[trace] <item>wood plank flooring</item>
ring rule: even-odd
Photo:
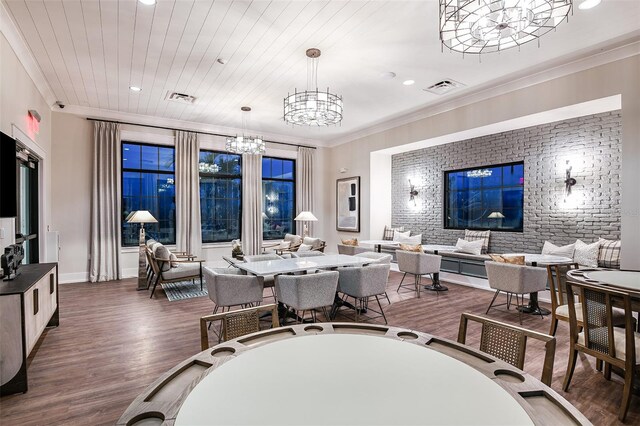
[[[151,301],[148,292],[137,292],[135,279],[96,284],[66,284],[60,286],[60,328],[49,329],[30,360],[28,393],[0,398],[0,425],[76,424],[80,425],[113,424],[137,395],[161,374],[179,362],[199,351],[198,317],[212,312],[213,304],[207,297],[169,302],[160,289]],[[391,272],[388,291],[392,304],[384,306],[390,324],[430,333],[456,340],[460,313],[467,312],[483,314],[492,296],[490,292],[449,284],[450,292],[437,294],[425,291],[418,300],[413,292],[397,293],[396,288],[402,274]],[[558,342],[552,387],[563,395],[597,425],[618,425],[617,413],[622,393],[622,381],[615,375],[608,382],[595,369],[595,362],[585,356],[580,356],[570,391],[566,393],[561,391],[568,353],[568,325],[561,323],[557,334]],[[524,370],[539,378],[542,366],[542,345],[531,341]],[[524,327],[548,332],[550,319],[524,315]],[[517,313],[501,307],[492,311],[489,317],[517,324]],[[633,397],[626,424],[640,424],[640,397]],[[468,343],[477,346],[479,329],[470,326]]]

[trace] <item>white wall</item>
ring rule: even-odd
[[[60,262],[59,266],[60,282],[79,282],[88,280],[88,274],[90,239],[90,210],[93,151],[93,123],[84,117],[66,113],[54,112],[52,135],[56,148],[53,152],[53,208],[52,229],[58,231],[60,236]],[[174,145],[174,132],[169,130],[124,125],[120,128],[122,140],[169,145]],[[138,269],[138,247],[128,247],[121,250],[122,273],[124,277],[136,277]],[[225,265],[220,256],[230,254],[231,248],[230,243],[204,244],[202,256],[205,260]],[[285,158],[296,158],[297,152],[295,147],[268,144],[267,155]],[[201,148],[206,149],[224,150],[224,138],[206,135],[199,135]],[[314,183],[317,197],[316,206],[325,205],[322,192],[325,180],[319,177]],[[324,168],[325,154],[321,148],[317,151],[317,167],[321,172]],[[315,227],[317,235],[323,236],[322,221]]]
[[[443,112],[414,122],[366,136],[332,148],[327,163],[330,167],[325,170],[325,196],[331,206],[324,217],[325,229],[330,230],[335,229],[335,179],[351,176],[361,176],[361,232],[356,236],[362,239],[377,237],[381,232],[380,225],[386,218],[377,216],[381,205],[385,205],[387,194],[379,189],[372,177],[376,172],[370,154],[376,151],[434,138],[542,112],[620,94],[622,98],[622,150],[623,154],[622,179],[622,268],[640,269],[640,185],[640,83],[640,54],[628,58],[567,75]],[[326,234],[329,246],[334,247],[342,236],[334,231]],[[339,168],[348,168],[346,175],[340,174]]]
[[[40,164],[41,170],[41,189],[42,193],[40,209],[40,258],[42,262],[48,260],[45,241],[45,232],[51,221],[50,185],[51,175],[50,159],[51,145],[51,112],[47,103],[35,85],[8,42],[4,34],[0,33],[0,130],[8,135],[21,138],[21,142],[41,152],[43,157]],[[0,227],[3,231],[4,238],[0,237],[0,249],[15,242],[15,219],[0,219]],[[29,132],[28,120],[28,109],[36,109],[42,117],[38,133]],[[20,130],[14,132],[14,127]]]

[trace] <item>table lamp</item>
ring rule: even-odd
[[[495,219],[502,219],[506,217],[501,213],[496,211],[497,212],[492,212],[488,217],[488,218]]]
[[[294,220],[303,222],[303,238],[308,236],[308,226],[307,222],[312,221],[317,221],[318,219],[309,211],[302,211],[301,213],[296,216]]]
[[[144,223],[157,223],[157,221],[148,210],[138,210],[138,211],[134,211],[127,216],[126,222],[131,223],[141,223],[139,238],[139,264],[138,285],[137,290],[146,290],[146,267],[145,244],[145,236]]]

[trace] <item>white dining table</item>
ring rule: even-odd
[[[300,258],[295,258],[237,263],[234,266],[250,274],[258,276],[266,276],[284,274],[319,269],[329,269],[339,267],[356,266],[360,266],[372,263],[374,260],[362,257],[337,254],[339,255],[329,255]]]
[[[533,266],[544,266],[552,264],[559,264],[572,263],[573,259],[569,257],[559,256],[553,255],[549,255],[534,253],[506,253],[501,256],[509,257],[524,256],[525,258],[525,264]]]
[[[281,340],[248,351],[213,370],[196,385],[186,398],[177,415],[174,425],[392,425],[452,425],[457,424],[532,425],[533,421],[522,406],[500,385],[483,373],[459,360],[419,345],[379,336],[335,334],[319,334]]]

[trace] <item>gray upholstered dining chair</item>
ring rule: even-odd
[[[268,254],[250,255],[244,256],[245,262],[257,262],[275,260],[280,260],[284,259],[283,257],[274,253],[266,253]],[[270,288],[273,296],[274,300],[276,299],[274,288],[275,282],[275,277],[272,275],[268,275],[263,277],[257,277],[262,281],[264,288]]]
[[[399,271],[404,273],[403,277],[398,287],[397,292],[403,286],[403,282],[407,274],[411,274],[414,275],[414,286],[419,298],[421,294],[421,279],[423,275],[429,274],[433,281],[433,274],[440,272],[441,261],[442,257],[438,255],[429,254],[399,250],[396,250],[396,257]]]
[[[380,311],[378,312],[387,324],[386,317],[378,296],[386,293],[386,287],[389,275],[390,265],[386,264],[374,264],[361,267],[353,267],[341,268],[339,271],[338,291],[344,294],[344,298],[351,297],[355,299],[355,321],[359,322],[360,313],[363,309],[372,310],[368,305],[369,298],[374,297],[379,307]]]
[[[360,253],[368,251],[369,249],[363,247],[341,244],[337,244],[338,254],[351,255],[356,255]]]
[[[223,313],[226,307],[228,311],[233,306],[239,306],[246,307],[261,303],[263,299],[263,286],[258,276],[244,275],[240,269],[232,268],[215,268],[203,267],[203,273],[209,297],[216,304],[212,314],[217,314],[219,308],[221,308]]]
[[[312,274],[300,275],[277,275],[275,285],[278,302],[285,304],[287,309],[292,308],[297,317],[303,322],[306,311],[310,311],[314,322],[316,321],[316,314],[315,309],[322,309],[324,315],[327,321],[329,321],[329,316],[326,307],[333,304],[338,283],[338,272],[334,271],[330,271]],[[296,315],[300,311],[302,311],[301,316]]]
[[[519,297],[525,294],[546,290],[547,281],[547,271],[545,268],[486,261],[485,264],[489,286],[496,291],[492,300],[486,312],[486,315],[492,307],[499,306],[506,304],[509,310],[512,295],[516,295],[516,306],[520,308]],[[493,306],[495,301],[500,292],[507,293],[507,303]],[[522,312],[518,309],[520,325],[522,323]]]

